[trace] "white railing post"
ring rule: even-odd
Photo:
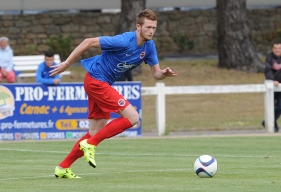
[[[156,84],[157,93],[156,98],[156,125],[158,130],[158,134],[159,136],[164,134],[165,132],[165,118],[166,120],[165,113],[166,112],[165,105],[165,84],[163,82],[159,82],[157,83]]]
[[[266,90],[265,95],[265,126],[268,132],[270,133],[274,133],[274,85],[272,80],[265,80],[265,86]]]

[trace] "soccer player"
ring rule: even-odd
[[[88,117],[90,124],[89,132],[80,139],[74,146],[72,150],[60,164],[55,169],[55,176],[61,178],[80,178],[71,171],[70,167],[76,160],[84,155],[85,159],[92,167],[96,168],[95,154],[95,150],[99,143],[105,139],[112,137],[139,123],[139,114],[129,102],[111,86],[125,71],[132,70],[143,62],[147,63],[150,67],[153,75],[156,80],[161,80],[167,77],[172,77],[178,75],[168,67],[162,70],[159,65],[155,45],[152,39],[157,27],[157,16],[153,11],[146,9],[138,14],[136,21],[136,31],[128,32],[114,36],[103,36],[85,39],[81,44],[77,46],[67,59],[63,62],[57,65],[52,67],[54,69],[50,73],[51,77],[57,75],[64,71],[86,51],[92,47],[99,48],[103,50],[102,54],[81,61],[83,66],[88,72],[85,77],[84,82],[84,88],[88,96],[88,108],[89,112]],[[110,112],[117,112],[121,117],[113,120],[107,124],[107,122],[110,117]]]

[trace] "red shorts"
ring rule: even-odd
[[[105,82],[100,81],[91,77],[89,73],[87,73],[84,79],[84,89],[88,96],[88,108],[89,110],[88,119],[109,119],[110,117],[110,112],[117,112],[120,110],[124,110],[130,103],[116,90],[107,83]]]

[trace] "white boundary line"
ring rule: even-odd
[[[105,155],[124,156],[152,156],[150,157],[157,156],[165,156],[182,157],[197,157],[200,155],[196,154],[164,154],[146,153],[137,154],[135,153],[112,153],[108,152],[110,153],[95,153],[98,155]],[[57,151],[39,150],[21,149],[4,148],[0,148],[0,151],[13,151],[22,152],[47,153],[55,153],[64,154],[68,154],[68,152],[61,151]],[[256,156],[247,155],[243,156],[229,155],[224,155],[216,154],[216,157],[220,157],[239,158],[264,158],[265,156]],[[274,156],[267,156],[265,157],[276,157]]]
[[[192,168],[188,168],[190,169],[173,169],[157,170],[153,170],[149,169],[145,170],[140,170],[124,171],[111,172],[95,173],[79,174],[77,175],[82,176],[92,175],[109,174],[115,174],[130,173],[134,173],[139,172],[137,173],[144,172],[164,172],[179,171],[183,171],[192,170]],[[29,177],[24,177],[10,178],[0,179],[0,181],[8,181],[12,180],[29,179],[36,179],[43,178],[56,177],[53,175],[47,175],[43,176],[39,176]]]

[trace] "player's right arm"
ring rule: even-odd
[[[73,64],[82,54],[92,47],[99,48],[100,48],[99,36],[94,38],[88,38],[86,39],[76,47],[65,61],[55,66],[52,66],[53,70],[50,71],[50,76],[54,76],[59,74],[66,70],[69,66]]]

